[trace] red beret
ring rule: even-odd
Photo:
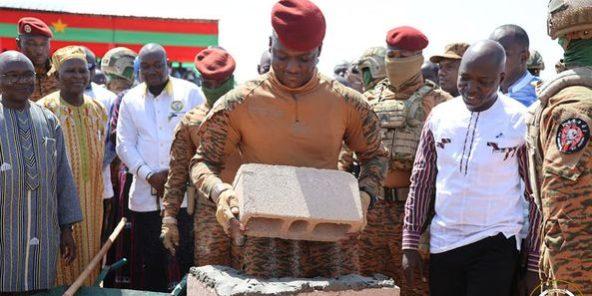
[[[287,48],[298,51],[310,51],[320,46],[324,38],[326,29],[325,19],[320,9],[314,4],[307,0],[281,0],[274,5],[272,12],[272,26],[277,35],[280,42]]]
[[[407,26],[401,26],[393,29],[388,32],[386,38],[386,42],[389,46],[394,47],[398,49],[410,51],[418,51],[422,50],[426,48],[429,42],[426,36],[420,31],[412,27]]]
[[[195,58],[194,63],[196,68],[205,79],[210,79],[218,81],[223,81],[230,77],[233,73],[235,69],[235,61],[231,55],[221,48],[207,48],[198,53]]]
[[[24,35],[24,34],[29,35],[38,35],[45,36],[49,38],[53,38],[53,34],[49,27],[45,23],[39,19],[31,17],[23,17],[18,22],[18,33]]]

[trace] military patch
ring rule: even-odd
[[[171,103],[171,109],[175,112],[179,112],[183,110],[184,106],[183,102],[181,101],[176,100]]]
[[[589,140],[590,136],[590,129],[588,125],[585,121],[577,118],[569,118],[561,123],[558,129],[556,137],[556,142],[558,150],[562,153],[567,154],[571,154],[580,151],[585,148]]]

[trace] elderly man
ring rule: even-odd
[[[72,225],[82,220],[82,215],[69,163],[61,127],[57,118],[49,111],[37,105],[30,103],[29,98],[33,92],[35,80],[35,69],[30,60],[22,54],[14,51],[0,53],[0,90],[2,94],[0,101],[0,212],[2,250],[0,252],[0,293],[21,293],[25,294],[54,287],[59,248],[61,249],[62,257],[68,264],[76,258],[76,247],[72,234]]]
[[[506,60],[505,77],[500,86],[502,92],[512,98],[518,101],[527,107],[534,103],[537,99],[535,87],[535,83],[541,79],[533,76],[527,69],[527,62],[530,56],[529,47],[529,38],[525,30],[516,25],[509,24],[498,27],[494,31],[490,36],[490,39],[499,43],[503,46],[506,54]]]
[[[166,53],[163,47],[157,44],[152,43],[144,46],[139,53],[140,63],[140,72],[143,77],[144,82],[129,91],[122,100],[119,113],[116,150],[120,158],[134,176],[129,199],[129,208],[132,212],[133,242],[132,250],[136,263],[142,262],[143,266],[140,275],[144,278],[139,282],[134,279],[133,287],[153,291],[166,291],[168,283],[165,271],[166,265],[166,253],[160,240],[162,199],[169,170],[170,150],[174,136],[173,131],[184,115],[203,101],[200,90],[195,84],[169,76]],[[190,216],[184,215],[182,223],[191,224]],[[188,203],[184,200],[181,207],[186,208]]]
[[[367,98],[380,120],[380,131],[383,144],[389,152],[389,161],[388,172],[383,184],[384,196],[368,214],[368,225],[360,238],[360,258],[362,274],[371,275],[378,272],[385,274],[396,279],[398,284],[403,284],[403,295],[411,294],[412,292],[427,293],[427,284],[418,284],[414,287],[403,283],[400,265],[401,259],[401,239],[403,223],[404,206],[410,184],[409,179],[423,123],[433,107],[449,99],[450,95],[438,89],[432,82],[425,82],[420,71],[424,60],[423,51],[428,46],[428,39],[423,33],[412,27],[404,26],[391,29],[386,35],[386,77],[370,92],[365,93]]]
[[[189,163],[199,145],[199,127],[216,101],[234,87],[234,77],[235,61],[229,53],[220,48],[209,48],[198,53],[195,59],[195,67],[200,72],[202,79],[202,89],[207,101],[203,104],[189,111],[181,120],[175,131],[175,137],[171,149],[171,156],[170,169],[163,199],[164,211],[162,234],[164,245],[172,254],[183,250],[178,244],[187,243],[188,237],[179,236],[179,232],[177,224],[177,216],[196,211],[194,216],[195,256],[195,266],[212,265],[231,265],[231,255],[230,240],[216,220],[216,206],[203,197],[198,197],[195,204],[188,204],[193,207],[186,210],[180,208],[186,189],[190,201],[196,197],[195,187],[186,185],[190,184]],[[228,162],[221,175],[224,182],[231,183],[240,164],[240,157],[238,153]]]
[[[539,92],[539,101],[529,109],[528,134],[529,157],[531,170],[530,178],[533,185],[535,199],[543,214],[541,257],[541,269],[544,282],[552,288],[567,289],[576,295],[592,295],[592,146],[590,142],[590,128],[592,121],[592,39],[589,33],[592,28],[592,0],[580,1],[568,0],[556,5],[550,5],[547,24],[549,35],[563,47],[566,70],[543,85]]]
[[[417,250],[421,233],[430,226],[430,295],[510,295],[521,244],[519,234],[524,222],[521,199],[525,197],[531,199],[529,192],[521,192],[521,180],[526,180],[527,172],[524,135],[526,127],[523,116],[525,108],[517,102],[498,92],[499,85],[504,78],[505,56],[503,48],[495,41],[485,40],[472,45],[463,56],[459,70],[458,86],[461,96],[440,105],[433,109],[423,129],[411,179],[411,188],[406,205],[403,235],[403,267],[408,281],[413,282],[413,271],[421,267],[421,258]],[[526,244],[529,257],[529,277],[536,278],[539,251],[538,228],[540,216],[532,202],[530,208],[531,226]]]
[[[192,179],[201,194],[217,205],[217,217],[224,230],[233,234],[235,241],[240,241],[243,228],[236,218],[238,214],[236,194],[231,185],[222,180],[221,171],[228,164],[230,156],[240,150],[243,162],[250,163],[276,164],[329,169],[336,169],[339,152],[344,142],[358,155],[361,167],[359,181],[361,198],[365,209],[379,193],[386,167],[385,152],[380,143],[378,119],[365,102],[362,95],[319,73],[316,67],[325,33],[325,19],[319,8],[308,0],[282,0],[275,4],[272,11],[272,25],[274,30],[271,45],[272,71],[230,92],[218,101],[202,124],[200,132],[201,144],[192,162]],[[335,243],[248,237],[243,248],[243,271],[248,274],[262,277],[293,276],[303,277],[328,276],[357,272],[356,260],[358,255],[350,248],[344,251]],[[347,241],[351,248],[355,241]]]
[[[53,34],[50,28],[42,21],[33,17],[26,17],[19,20],[18,25],[18,35],[16,38],[17,48],[32,61],[35,68],[36,76],[35,90],[29,99],[36,101],[48,94],[58,89],[58,84],[57,80],[50,71],[51,67],[50,58],[50,42]]]
[[[54,113],[62,125],[68,157],[76,184],[83,213],[84,221],[74,227],[74,234],[79,252],[79,256],[70,266],[66,266],[65,262],[59,261],[57,268],[58,272],[57,281],[59,285],[71,285],[99,251],[101,244],[101,231],[103,215],[103,160],[107,114],[102,104],[85,95],[84,91],[90,80],[89,71],[84,48],[77,46],[67,46],[56,51],[52,57],[52,67],[56,72],[59,84],[59,90],[41,99],[38,104],[47,108]],[[98,266],[85,281],[86,285],[92,286],[99,272]]]
[[[463,43],[454,43],[446,45],[443,54],[435,55],[430,58],[430,61],[437,64],[439,68],[438,75],[439,84],[441,88],[452,96],[455,97],[459,96],[459,92],[457,86],[458,71],[463,54],[469,46],[469,44]]]

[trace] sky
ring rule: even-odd
[[[548,37],[546,27],[547,1],[537,0],[321,0],[313,0],[323,11],[327,24],[327,30],[319,65],[321,72],[331,75],[333,66],[344,60],[353,60],[360,56],[366,48],[374,46],[384,46],[386,34],[390,29],[404,25],[412,26],[421,30],[430,40],[428,48],[424,50],[426,58],[443,51],[445,44],[453,42],[465,42],[469,43],[488,38],[489,34],[497,27],[504,24],[518,24],[529,33],[531,48],[538,50],[543,56],[546,67],[541,76],[547,80],[555,74],[554,65],[562,57],[562,49],[556,42]],[[163,1],[143,0],[0,0],[0,7],[5,5],[50,10],[63,10],[71,12],[90,12],[104,14],[172,17],[219,19],[219,45],[228,50],[237,62],[235,75],[240,82],[257,76],[256,67],[262,52],[268,48],[268,38],[271,32],[270,13],[275,0],[169,0]]]

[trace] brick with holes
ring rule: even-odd
[[[237,173],[234,183],[234,188],[239,199],[240,221],[248,226],[247,236],[270,237],[287,239],[331,242],[346,238],[348,233],[360,231],[365,225],[357,180],[350,174],[343,171],[274,165],[248,164],[242,166]]]

